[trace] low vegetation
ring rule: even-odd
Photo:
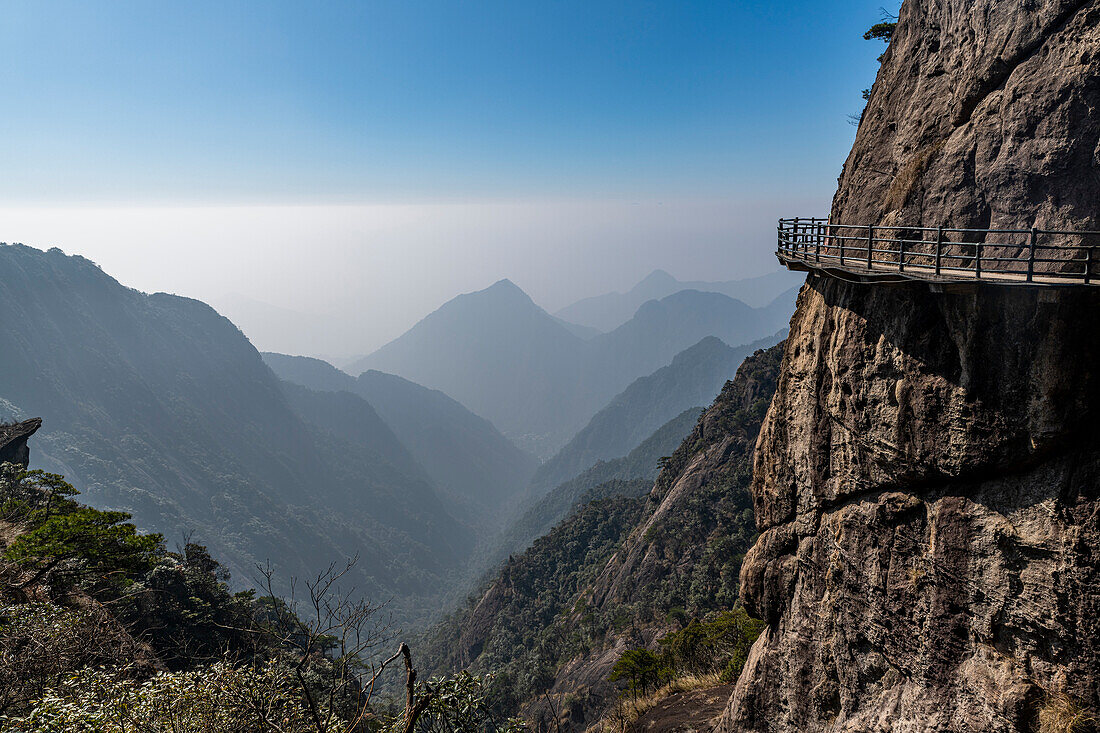
[[[749,649],[764,628],[763,622],[750,618],[740,606],[732,611],[716,613],[702,620],[692,619],[676,631],[660,638],[657,652],[646,648],[630,649],[623,653],[610,674],[609,681],[623,685],[620,698],[603,717],[603,728],[610,733],[632,730],[636,721],[670,696],[699,689],[708,689],[736,682],[746,662]],[[670,614],[675,621],[683,619],[682,610]]]
[[[0,472],[0,727],[27,733],[64,731],[111,733],[139,730],[155,733],[232,733],[241,732],[316,733],[516,731],[522,724],[493,715],[488,699],[491,679],[465,674],[442,679],[419,680],[406,644],[384,660],[380,657],[397,642],[386,610],[341,587],[355,561],[327,567],[305,582],[289,584],[299,590],[284,599],[273,592],[278,583],[271,567],[259,569],[260,589],[233,593],[225,571],[200,544],[188,541],[175,551],[166,550],[161,536],[138,532],[125,513],[95,510],[74,500],[76,491],[60,476],[3,464]],[[375,692],[384,673],[400,674],[399,663],[404,665],[405,704],[383,699]]]
[[[594,729],[603,733],[621,733],[632,730],[639,719],[663,701],[673,695],[703,689],[711,689],[723,683],[718,674],[709,675],[688,675],[676,677],[650,694],[640,697],[624,696],[617,701],[604,717],[601,724]]]
[[[749,617],[743,607],[739,606],[731,611],[715,613],[703,620],[692,620],[679,630],[662,638],[660,642],[663,663],[677,675],[699,675],[718,674],[722,682],[735,682],[740,675],[748,656],[749,649],[762,632],[765,626],[762,621]]]
[[[1100,720],[1093,716],[1085,706],[1067,694],[1061,693],[1053,693],[1048,695],[1038,715],[1038,733],[1084,733],[1097,730],[1100,725]]]
[[[600,487],[596,498],[585,504],[522,555],[508,559],[492,585],[480,595],[470,598],[465,608],[439,625],[428,642],[429,666],[439,670],[469,669],[494,675],[493,688],[498,714],[514,714],[522,702],[537,698],[550,688],[558,664],[593,647],[617,621],[594,612],[577,599],[637,523],[645,504],[644,498],[603,493],[622,491],[635,493],[639,487],[629,482],[617,482]],[[558,623],[565,614],[574,618],[573,624]]]

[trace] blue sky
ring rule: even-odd
[[[612,2],[605,0],[360,0],[352,2],[0,0],[0,240],[86,255],[128,286],[201,298],[235,320],[261,349],[354,357],[382,344],[452,297],[509,277],[551,312],[585,296],[629,288],[657,267],[685,280],[727,280],[773,271],[775,218],[824,214],[855,132],[847,118],[862,108],[861,90],[873,82],[883,45],[860,37],[880,17],[879,0],[808,2]],[[286,335],[287,310],[314,324],[307,341]]]
[[[26,201],[224,202],[397,200],[489,196],[704,195],[831,191],[854,132],[845,116],[860,111],[860,90],[872,83],[882,44],[864,42],[859,34],[879,17],[879,2],[570,2],[371,0],[352,2],[30,2],[3,3],[0,136],[4,196]]]

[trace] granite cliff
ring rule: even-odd
[[[1096,289],[971,285],[934,293],[926,283],[864,285],[811,275],[798,300],[776,392],[757,443],[752,491],[760,537],[741,566],[741,600],[769,626],[755,645],[718,731],[897,731],[1092,730],[1100,700],[1100,346],[1095,323],[1100,297]],[[1097,228],[1100,181],[1100,2],[906,0],[830,212],[832,222],[910,226]]]
[[[0,424],[0,463],[8,462],[26,467],[29,463],[29,453],[28,440],[41,426],[42,422],[40,418],[35,418],[28,420],[7,424]]]

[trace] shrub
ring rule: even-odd
[[[151,569],[161,549],[162,537],[154,534],[140,535],[134,526],[127,522],[131,516],[124,512],[95,510],[89,507],[80,507],[47,518],[37,527],[17,538],[4,553],[5,558],[30,568],[34,574],[25,584],[37,582],[52,573],[65,576],[96,576],[100,579],[123,581]]]
[[[51,603],[30,603],[3,607],[0,611],[0,714],[16,714],[22,712],[47,689],[75,670],[95,666],[112,666],[130,664],[139,651],[132,637],[101,607],[82,609],[66,609]]]
[[[22,733],[54,733],[61,730],[75,733],[127,733],[138,730],[154,733],[172,733],[183,730],[193,733],[248,733],[270,731],[289,733],[318,733],[301,701],[289,670],[275,665],[256,668],[217,663],[195,671],[158,674],[146,682],[138,684],[117,673],[87,670],[74,675],[44,696],[32,712],[24,717],[6,721]],[[324,731],[344,731],[348,723],[329,716]]]
[[[724,681],[731,682],[737,679],[746,661],[749,649],[764,628],[763,622],[750,618],[741,606],[732,611],[719,613],[703,621],[693,620],[682,629],[665,637],[660,642],[665,663],[679,673],[702,674],[721,672]]]
[[[644,696],[651,690],[670,680],[673,676],[673,671],[662,658],[647,649],[642,648],[627,650],[614,666],[609,679],[613,682],[621,680],[630,680],[628,689],[636,699],[640,695]]]
[[[415,729],[419,733],[513,733],[527,729],[519,719],[497,720],[490,699],[493,676],[477,676],[464,671],[441,679],[434,679],[421,686],[421,694],[430,694],[431,700],[418,720]],[[403,729],[400,718],[389,728],[394,733],[400,733]]]
[[[78,492],[59,475],[38,471],[23,471],[5,463],[0,472],[0,515],[7,521],[18,524],[24,531],[4,550],[3,557],[30,572],[30,577],[20,585],[24,587],[48,580],[91,580],[93,584],[104,581],[109,585],[124,584],[152,568],[157,558],[163,554],[162,537],[156,534],[140,534],[129,521],[130,515],[124,512],[102,511],[81,505],[72,499]]]

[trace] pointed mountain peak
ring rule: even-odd
[[[733,349],[723,341],[717,337],[713,336],[707,336],[697,343],[674,356],[671,365],[678,366],[685,363],[692,363],[704,358],[709,354],[726,353],[732,353]]]
[[[509,279],[505,278],[498,281],[488,288],[484,289],[488,292],[516,292],[523,293],[522,289]]]
[[[660,269],[656,269],[635,286],[634,290],[649,289],[663,287],[671,287],[677,285],[679,281],[666,271]]]
[[[501,279],[489,287],[460,297],[481,300],[486,299],[496,303],[507,303],[515,305],[535,305],[529,295],[509,279]]]

